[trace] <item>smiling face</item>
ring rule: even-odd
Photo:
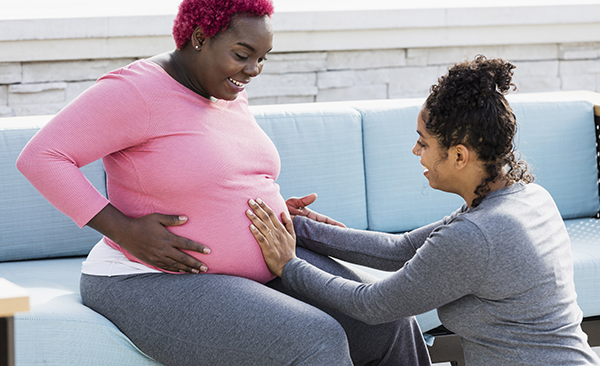
[[[238,95],[253,78],[261,73],[267,54],[272,48],[273,31],[269,16],[253,17],[240,16],[234,19],[228,29],[223,33],[213,37],[203,38],[201,30],[194,31],[190,44],[194,49],[195,53],[189,71],[195,82],[195,87],[201,95],[214,97],[218,99],[232,100],[236,99]]]
[[[419,137],[411,152],[420,157],[420,161],[424,169],[424,174],[432,188],[448,192],[457,193],[453,188],[455,183],[453,176],[452,162],[447,153],[441,149],[436,138],[427,131],[424,118],[427,118],[427,112],[423,107],[418,115],[417,124],[417,131]]]

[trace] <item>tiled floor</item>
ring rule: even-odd
[[[450,363],[436,363],[432,365],[439,366],[451,366]],[[600,347],[594,347],[593,349],[600,357]]]

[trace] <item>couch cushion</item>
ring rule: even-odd
[[[16,365],[91,365],[152,366],[161,365],[142,353],[110,321],[83,305],[79,293],[79,279],[83,257],[62,259],[38,260],[4,263],[0,264],[0,276],[26,289],[30,297],[30,311],[16,314],[15,319],[15,355]]]
[[[281,172],[277,181],[281,188],[281,193],[285,199],[294,196],[301,196],[315,192],[320,196],[310,208],[334,218],[353,228],[367,229],[365,186],[362,143],[362,132],[361,115],[351,108],[329,103],[308,104],[259,106],[251,109],[259,124],[272,140],[278,149],[281,160]]]
[[[363,114],[363,125],[369,229],[390,232],[408,231],[439,219],[461,206],[464,202],[459,196],[430,189],[417,157],[412,155],[411,151],[417,139],[416,121],[423,99],[354,102],[353,106]],[[519,127],[515,141],[518,148],[536,176],[536,182],[548,190],[554,198],[563,218],[592,217],[600,208],[593,111],[593,105],[580,97],[541,93],[510,96],[509,101],[515,113]]]
[[[600,203],[598,195],[598,175],[596,155],[596,144],[593,106],[590,102],[570,96],[562,96],[555,94],[518,94],[508,98],[517,118],[519,128],[515,141],[517,148],[528,163],[536,178],[536,182],[548,190],[554,199],[564,219],[594,216],[600,210]]]
[[[49,120],[52,116],[38,116],[34,117],[0,118],[0,189],[0,261],[21,260],[40,258],[82,255],[87,254],[91,248],[99,239],[101,235],[89,228],[79,229],[76,224],[49,204],[21,174],[16,168],[16,160],[22,149],[35,133]],[[82,168],[82,171],[102,194],[106,194],[104,171],[101,162],[98,161]]]
[[[571,240],[574,271],[574,279],[576,291],[578,295],[577,301],[583,313],[584,317],[596,316],[600,316],[600,220],[592,218],[588,219],[577,219],[565,220],[565,224]]]
[[[418,157],[411,153],[418,137],[416,132],[417,116],[424,99],[404,99],[402,100],[388,100],[353,103],[354,107],[363,114],[363,126],[367,193],[369,230],[392,232],[407,231],[438,220],[460,207],[463,202],[459,196],[432,189],[429,186]]]

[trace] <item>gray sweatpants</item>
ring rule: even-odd
[[[244,278],[216,274],[180,275],[151,273],[108,277],[85,275],[81,276],[81,294],[84,304],[111,320],[142,351],[164,365],[182,366],[191,365],[263,366],[300,365],[330,366],[359,365],[430,365],[429,357],[417,323],[413,318],[377,325],[369,325],[328,309],[321,309],[284,287],[278,278],[264,285]],[[348,268],[328,258],[299,247],[297,256],[331,273],[362,282],[373,282],[372,277]]]

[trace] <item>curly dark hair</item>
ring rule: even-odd
[[[516,118],[505,97],[511,87],[516,88],[511,82],[515,66],[509,62],[499,59],[488,59],[482,55],[478,55],[473,60],[456,64],[431,87],[431,92],[425,103],[426,128],[437,140],[442,150],[446,152],[450,147],[462,144],[475,151],[479,159],[484,162],[487,175],[475,190],[476,198],[471,205],[476,208],[490,190],[489,183],[494,181],[499,177],[513,183],[521,181],[530,184],[534,179],[525,161],[517,157],[513,141],[517,128]]]

